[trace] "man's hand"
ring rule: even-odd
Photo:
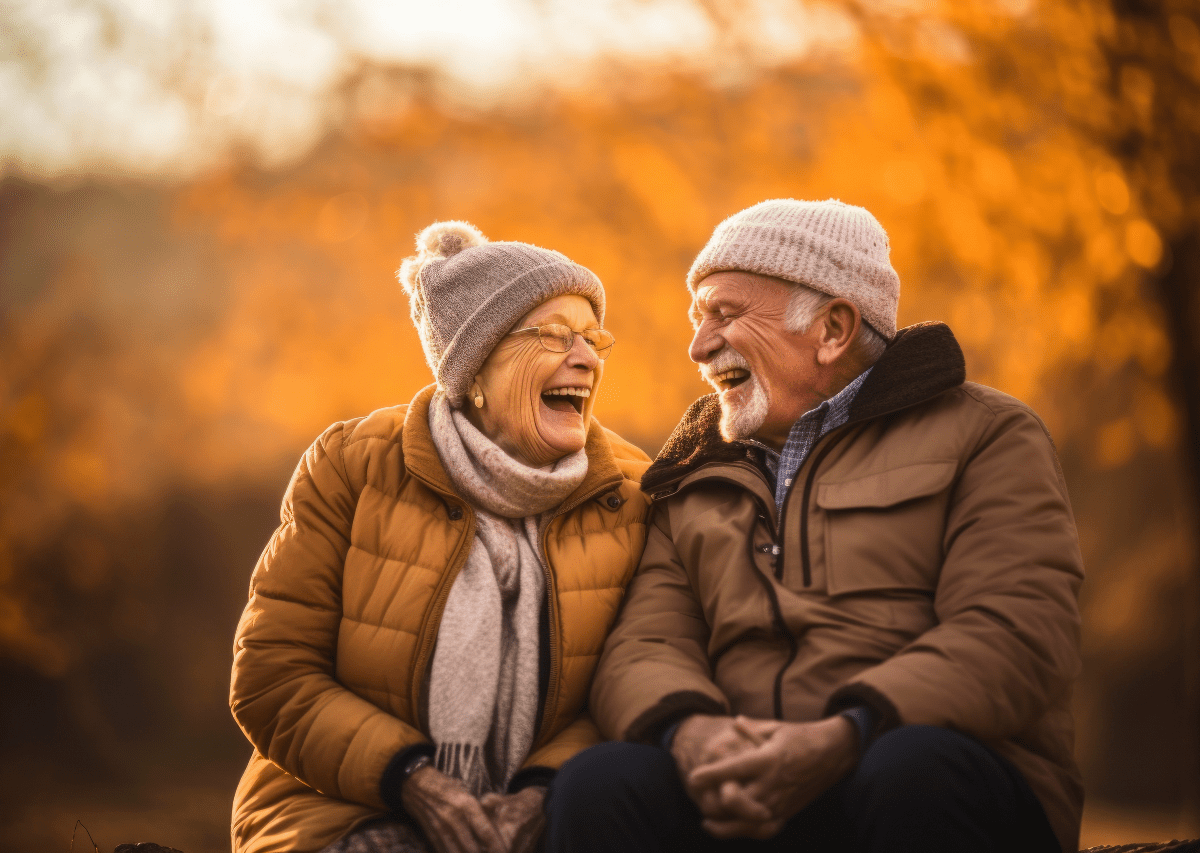
[[[759,745],[766,736],[751,732],[749,726],[766,725],[772,730],[783,724],[773,721],[753,721],[743,717],[731,717],[696,714],[687,718],[678,728],[671,745],[670,751],[685,781],[694,769]]]
[[[742,716],[734,717],[714,716],[697,714],[686,719],[677,729],[670,750],[678,768],[686,791],[707,819],[721,819],[748,818],[754,820],[769,820],[771,816],[766,808],[739,794],[741,785],[733,781],[721,780],[714,784],[693,782],[693,770],[751,750],[762,744],[782,723],[775,721],[756,721]]]
[[[431,765],[416,770],[405,782],[401,790],[401,801],[406,811],[417,820],[436,853],[509,853],[509,849],[493,821],[476,798],[470,794],[460,781],[442,773]]]
[[[812,723],[780,723],[748,720],[739,725],[748,737],[766,735],[756,747],[741,750],[696,767],[684,778],[687,790],[716,791],[717,795],[700,804],[704,815],[703,828],[718,839],[745,836],[761,839],[774,837],[789,819],[818,797],[853,768],[857,760],[857,732],[852,722],[844,717],[838,716]]]
[[[543,808],[547,789],[542,786],[531,786],[509,795],[491,793],[484,795],[480,801],[483,810],[490,818],[510,853],[532,853],[536,848],[545,824],[545,814]]]

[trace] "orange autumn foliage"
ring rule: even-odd
[[[431,379],[393,274],[419,230],[437,218],[469,219],[491,238],[525,240],[559,250],[598,273],[609,293],[608,326],[618,339],[595,408],[601,421],[653,453],[703,386],[687,355],[685,270],[722,217],[767,197],[837,198],[869,208],[887,228],[902,286],[900,323],[946,320],[964,345],[970,376],[1030,402],[1044,416],[1062,452],[1076,500],[1091,574],[1085,594],[1085,637],[1094,667],[1081,685],[1081,748],[1088,773],[1102,774],[1109,702],[1121,677],[1178,647],[1194,549],[1190,529],[1172,514],[1189,505],[1179,463],[1184,416],[1168,377],[1174,346],[1152,283],[1170,265],[1172,242],[1196,223],[1198,198],[1172,176],[1200,128],[1200,101],[1177,98],[1155,63],[1178,66],[1172,87],[1200,84],[1200,34],[1194,12],[1180,4],[1143,29],[1122,23],[1105,3],[962,0],[904,12],[901,4],[834,4],[851,12],[861,32],[856,49],[729,81],[614,65],[586,88],[550,92],[531,102],[477,110],[453,109],[401,71],[388,78],[417,92],[395,109],[357,115],[295,167],[268,174],[243,164],[178,185],[113,189],[129,212],[106,232],[106,214],[79,191],[75,237],[47,273],[37,266],[37,240],[53,242],[68,228],[29,204],[21,245],[9,241],[0,345],[0,656],[57,679],[86,666],[95,636],[143,617],[154,602],[137,601],[103,613],[103,628],[62,627],[61,614],[31,591],[34,560],[82,515],[149,512],[172,489],[263,486],[280,491],[298,454],[328,423],[406,400]],[[99,538],[71,543],[61,584],[85,600],[121,583],[141,584],[137,561],[120,562]],[[1135,131],[1152,141],[1126,154],[1115,141]],[[226,664],[219,642],[210,667]]]

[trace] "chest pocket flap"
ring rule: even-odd
[[[817,505],[826,510],[885,508],[907,501],[936,494],[946,488],[953,478],[957,467],[957,461],[948,460],[916,464],[884,471],[849,481],[838,483],[824,483],[819,486],[816,498]]]
[[[886,470],[845,482],[820,484],[815,501],[824,512],[827,591],[831,594],[895,590],[933,591],[940,571],[945,508],[949,488],[958,467],[954,460],[937,460]]]

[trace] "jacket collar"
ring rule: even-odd
[[[926,401],[965,382],[965,362],[961,349],[948,326],[937,321],[913,325],[900,330],[873,368],[852,403],[847,424],[877,418]],[[745,443],[725,441],[719,434],[720,406],[717,394],[707,394],[690,406],[641,481],[642,490],[650,495],[704,465],[717,462],[746,461]]]
[[[420,390],[410,403],[405,415],[401,443],[404,463],[408,471],[432,488],[447,496],[459,496],[436,450],[429,423],[429,409],[437,386],[432,384]],[[609,489],[602,487],[619,485],[623,476],[616,462],[611,446],[599,422],[593,416],[585,444],[588,461],[588,470],[583,482],[560,504],[560,509],[571,507],[591,494]]]

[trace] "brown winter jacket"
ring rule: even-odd
[[[421,692],[448,592],[471,547],[475,526],[473,509],[456,494],[432,443],[428,420],[432,385],[409,403],[330,427],[302,457],[284,497],[280,525],[258,562],[235,640],[230,702],[235,719],[256,749],[235,794],[232,827],[234,853],[319,850],[362,822],[388,812],[379,787],[387,764],[404,749],[428,741]],[[650,460],[639,450],[593,421],[587,437],[588,472],[582,484],[565,500],[544,530],[542,544],[547,563],[549,670],[539,728],[526,767],[554,767],[600,738],[584,707],[594,666],[644,544],[649,501],[636,484]]]
[[[1083,791],[1072,753],[1071,686],[1080,666],[1077,596],[1083,573],[1072,512],[1053,445],[1038,417],[1023,403],[987,387],[965,382],[962,353],[946,325],[925,324],[904,329],[873,369],[853,402],[848,423],[821,438],[804,462],[779,515],[756,448],[720,439],[718,401],[711,394],[693,404],[642,482],[655,501],[645,553],[595,675],[590,708],[604,736],[652,742],[671,721],[690,711],[809,722],[861,703],[875,709],[881,731],[904,723],[950,727],[977,738],[1014,763],[1037,795],[1064,850],[1076,851]]]

